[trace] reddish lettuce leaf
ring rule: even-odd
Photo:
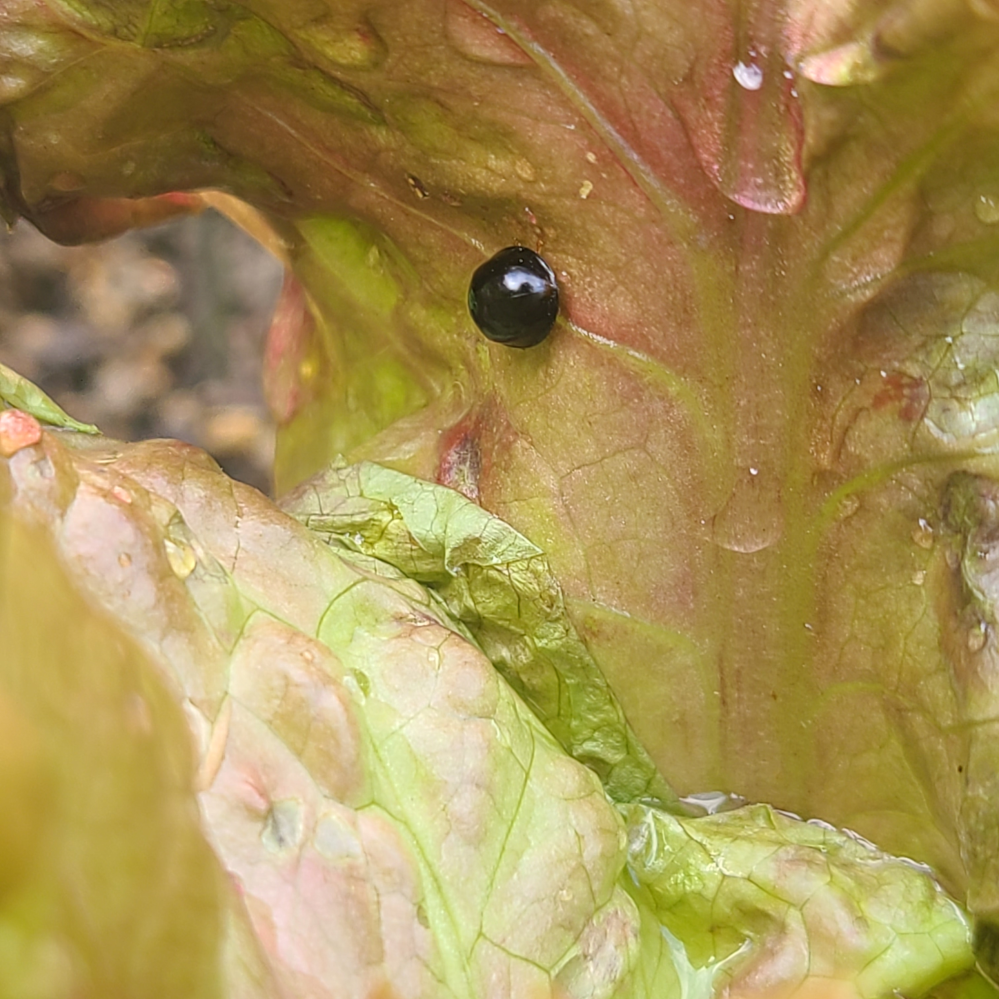
[[[96,3],[0,3],[0,204],[58,238],[75,239],[160,215],[165,193],[217,187],[259,208],[252,223],[293,266],[268,357],[269,392],[283,425],[276,474],[288,489],[343,452],[459,488],[547,552],[576,625],[662,773],[681,792],[718,788],[851,827],[888,849],[927,862],[978,917],[982,958],[995,974],[999,909],[995,597],[990,562],[995,541],[997,280],[999,17],[984,0],[916,0],[891,4],[672,2],[412,2]],[[565,314],[548,342],[523,353],[484,343],[464,310],[468,276],[488,254],[517,241],[539,249],[560,277]]]

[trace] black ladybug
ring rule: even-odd
[[[539,344],[548,336],[556,320],[559,307],[559,292],[554,272],[537,253],[523,246],[511,246],[500,251],[477,269],[472,276],[468,294],[468,309],[475,323],[489,340],[512,347],[525,348]]]

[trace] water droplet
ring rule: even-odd
[[[981,194],[975,199],[974,208],[975,214],[980,222],[990,225],[999,223],[999,196],[988,194]]]
[[[759,66],[753,63],[746,64],[741,61],[732,68],[732,73],[736,81],[745,89],[751,91],[756,91],[761,88],[763,81],[763,73]]]
[[[715,543],[729,550],[742,553],[753,553],[771,546],[780,539],[783,528],[783,515],[778,478],[772,474],[763,473],[758,469],[743,468],[739,473],[732,492],[724,506],[714,517],[712,523],[712,538]]]
[[[920,547],[928,550],[932,548],[934,543],[934,532],[932,527],[925,518],[919,518],[917,525],[913,528],[911,536],[913,541]]]

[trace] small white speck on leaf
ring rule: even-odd
[[[999,198],[992,194],[980,194],[974,204],[975,215],[982,224],[992,225],[999,221]]]

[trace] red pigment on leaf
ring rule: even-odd
[[[277,423],[283,424],[291,420],[303,401],[301,369],[306,349],[314,328],[314,318],[308,306],[302,286],[289,271],[285,278],[266,339],[263,376],[265,400]]]
[[[879,410],[891,405],[899,405],[899,417],[911,423],[923,416],[929,401],[929,391],[925,380],[907,375],[900,372],[893,372],[885,376],[882,387],[873,397],[872,404],[874,409]]]
[[[71,200],[46,204],[30,210],[26,207],[24,213],[40,231],[54,241],[68,245],[75,245],[108,239],[132,229],[153,226],[178,216],[198,213],[204,209],[204,203],[197,195],[175,192],[146,198],[98,198],[86,196],[75,197]]]
[[[20,410],[14,409],[9,409],[0,412],[0,455],[10,457],[22,449],[37,444],[41,438],[41,427],[38,421],[32,416]]]
[[[479,482],[482,472],[482,452],[480,442],[480,418],[476,416],[472,418],[467,417],[454,426],[443,436],[436,478],[437,483],[456,490],[474,502],[480,502]]]

